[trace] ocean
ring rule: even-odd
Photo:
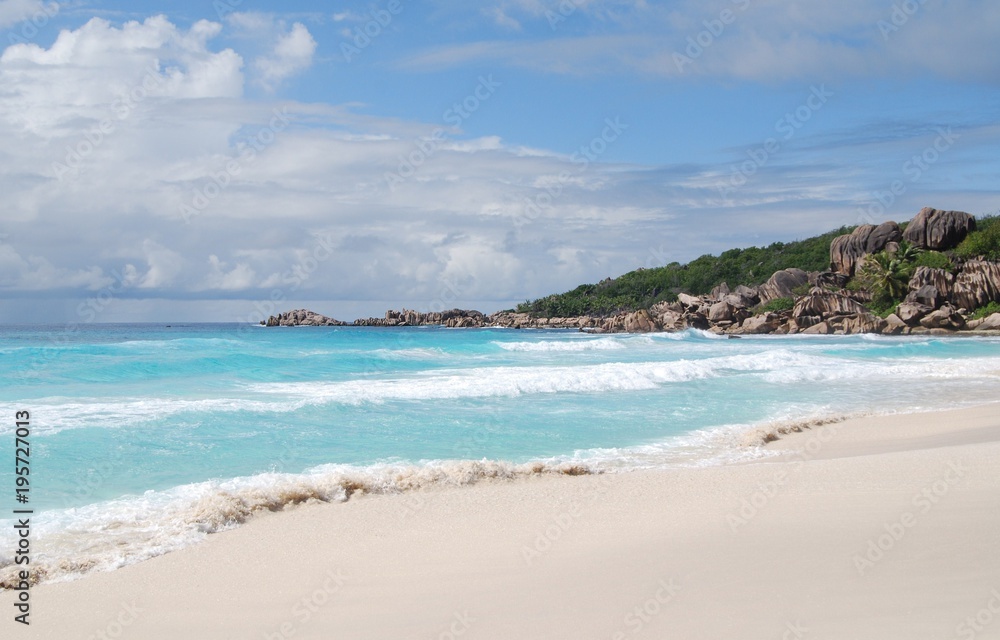
[[[254,512],[312,500],[337,502],[357,491],[372,493],[411,491],[427,485],[463,485],[489,477],[508,478],[537,473],[625,472],[643,468],[726,464],[769,456],[750,435],[773,425],[862,414],[921,411],[995,402],[1000,398],[1000,337],[746,336],[737,341],[694,330],[674,334],[596,335],[556,330],[322,327],[272,328],[231,324],[96,324],[76,327],[11,326],[0,328],[0,447],[9,463],[0,466],[1,517],[26,506],[32,509],[32,567],[41,580],[56,581],[113,569],[194,544],[212,533],[241,525]],[[30,503],[15,503],[15,414],[30,412]],[[0,583],[12,576],[16,536],[14,520],[0,520]]]

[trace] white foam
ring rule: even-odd
[[[594,339],[580,339],[553,341],[549,340],[521,342],[493,342],[497,346],[506,351],[523,352],[570,352],[616,350],[626,349],[628,347],[623,340],[611,338],[596,338]]]

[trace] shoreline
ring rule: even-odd
[[[790,624],[810,630],[801,637],[946,637],[989,602],[1000,568],[991,533],[1000,523],[995,505],[1000,501],[1000,414],[994,404],[947,411],[854,418],[787,435],[767,445],[779,455],[744,464],[570,477],[532,477],[515,482],[481,482],[474,487],[425,489],[402,494],[356,497],[344,503],[305,505],[256,517],[237,529],[215,534],[200,544],[111,572],[33,588],[33,625],[26,637],[85,638],[129,619],[126,637],[284,637],[459,637],[660,637],[671,632],[693,637],[780,637]],[[0,606],[11,611],[11,592],[3,592]]]

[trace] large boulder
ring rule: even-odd
[[[757,289],[761,304],[777,299],[794,297],[794,289],[808,284],[809,277],[806,271],[794,267],[776,272],[763,284]]]
[[[757,334],[766,334],[775,332],[783,323],[783,318],[777,314],[770,312],[745,319],[738,329],[732,333]]]
[[[904,239],[922,249],[943,250],[954,248],[972,231],[976,228],[975,218],[968,213],[957,211],[941,211],[926,206],[910,221],[903,235]]]
[[[647,310],[639,310],[627,314],[624,319],[624,328],[627,333],[646,333],[660,330],[660,326]]]
[[[976,324],[975,330],[980,331],[1000,331],[1000,313],[994,313]]]
[[[731,291],[727,283],[724,281],[718,285],[711,290],[709,297],[714,301],[720,301],[727,295],[731,293]]]
[[[943,307],[921,318],[919,322],[921,326],[930,329],[942,329],[955,330],[965,327],[965,322],[964,318],[948,305]]]
[[[934,285],[926,284],[914,290],[911,290],[904,300],[908,303],[914,303],[928,307],[932,309],[937,309],[946,298],[939,291]]]
[[[948,298],[952,289],[955,278],[953,274],[944,270],[921,266],[914,273],[909,282],[909,288],[911,292],[917,291],[924,287],[930,286],[936,290],[938,299],[944,300]]]
[[[795,318],[815,316],[825,318],[863,313],[867,312],[866,308],[852,298],[836,293],[814,288],[809,294],[798,299],[791,314]]]
[[[867,255],[881,251],[891,242],[898,242],[904,237],[897,222],[889,221],[876,226],[872,225],[862,225],[858,227],[850,234],[839,236],[832,241],[830,249],[830,261],[834,271],[848,275],[853,275],[860,259]]]
[[[845,334],[882,333],[888,326],[887,320],[869,312],[863,312],[843,318],[840,327]]]
[[[934,311],[932,307],[915,302],[902,302],[898,307],[896,313],[900,319],[908,325],[913,326],[917,325],[923,317]]]
[[[716,324],[720,322],[731,322],[734,318],[733,314],[734,308],[727,301],[721,301],[712,305],[709,310],[708,319],[711,323]]]
[[[950,298],[952,303],[957,307],[972,311],[993,301],[1000,301],[1000,264],[993,262],[974,260],[966,263],[956,278],[953,285]]]

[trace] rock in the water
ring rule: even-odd
[[[624,328],[627,333],[645,333],[657,331],[661,328],[646,310],[639,310],[626,315],[624,319]]]
[[[782,319],[778,314],[772,313],[766,313],[760,315],[754,316],[745,320],[736,332],[748,334],[765,334],[774,332],[783,324]]]
[[[802,286],[808,284],[809,276],[805,271],[795,268],[791,268],[775,272],[766,283],[762,284],[758,289],[759,297],[762,304],[776,299],[794,297],[794,289]]]
[[[967,213],[958,211],[943,211],[925,207],[911,220],[903,234],[903,238],[921,249],[944,250],[954,248],[972,231],[976,229],[975,217]]]
[[[992,301],[1000,301],[1000,264],[993,262],[975,260],[965,263],[961,271],[955,279],[951,293],[951,301],[956,307],[973,310],[986,305]]]
[[[839,236],[832,241],[830,249],[830,259],[832,267],[835,271],[849,276],[854,274],[859,261],[864,256],[881,251],[891,242],[897,242],[902,239],[903,235],[897,223],[890,221],[877,226],[868,224],[859,226],[850,234]]]
[[[824,321],[810,326],[802,331],[800,333],[807,334],[818,334],[823,335],[830,334],[832,330],[828,323]]]
[[[882,333],[887,326],[886,320],[869,312],[864,312],[849,316],[844,318],[841,327],[845,334]]]
[[[269,327],[276,326],[345,326],[347,323],[317,313],[306,309],[298,309],[281,313],[276,316],[269,317],[266,323],[262,323]]]

